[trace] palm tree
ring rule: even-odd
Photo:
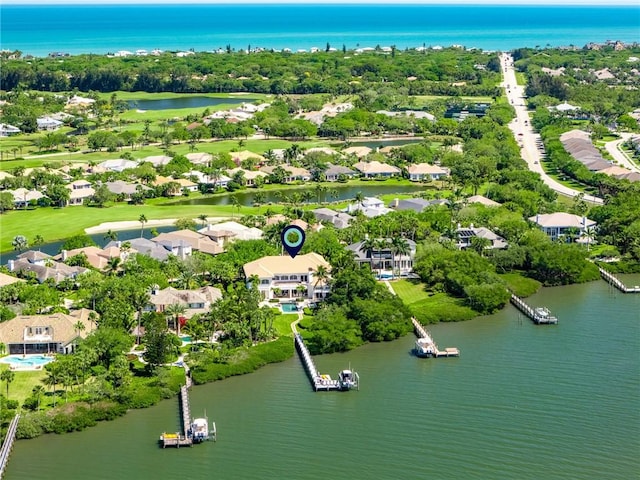
[[[148,221],[145,215],[143,214],[142,213],[139,217],[138,221],[141,223],[141,232],[140,239],[141,237],[142,239],[143,235],[144,226]]]
[[[201,222],[201,224],[203,228],[205,227],[208,217],[206,214],[201,214],[197,217]]]
[[[178,335],[180,335],[180,324],[179,317],[186,312],[186,306],[182,304],[174,303],[168,306],[165,310],[165,314],[169,317],[173,317],[174,324]]]
[[[9,397],[9,386],[11,382],[15,379],[15,372],[14,372],[10,370],[4,370],[0,375],[0,380],[5,381],[6,383],[7,400]]]
[[[35,385],[32,390],[32,394],[35,398],[37,403],[37,411],[41,410],[40,409],[40,401],[41,397],[44,392],[44,387],[41,385]]]
[[[354,199],[361,208],[364,200],[364,194],[360,191],[358,191],[355,196]]]
[[[14,237],[12,241],[12,245],[15,251],[20,251],[24,250],[29,247],[28,246],[28,241],[26,237],[22,235],[18,235]]]
[[[76,336],[80,336],[80,333],[86,329],[86,327],[83,322],[79,321],[78,321],[73,325]]]
[[[378,261],[379,268],[380,272],[384,269],[384,265],[382,259],[382,255],[383,251],[389,248],[389,241],[386,239],[375,239],[374,249],[378,251],[379,260]]]
[[[237,196],[235,195],[234,195],[230,197],[230,201],[233,207],[237,209],[238,213],[239,214],[241,207],[242,206]],[[233,218],[233,213],[232,216]]]
[[[590,249],[590,244],[595,238],[595,236],[596,232],[594,227],[592,226],[586,226],[583,231],[581,235],[582,238],[586,240],[587,250],[588,253]]]
[[[113,231],[110,229],[104,234],[103,238],[104,240],[113,241],[117,240],[118,236],[117,232]]]
[[[38,250],[40,251],[40,244],[41,246],[44,242],[44,240],[42,236],[38,234],[38,235],[35,236],[33,240],[33,244],[34,246],[38,246]]]
[[[360,247],[359,250],[365,252],[371,259],[371,265],[372,271],[374,266],[373,257],[373,252],[377,245],[376,239],[367,237],[362,242]]]
[[[104,270],[107,274],[111,275],[115,275],[119,269],[121,262],[121,261],[120,257],[111,257],[107,262],[107,264]]]
[[[410,255],[410,246],[407,240],[403,237],[396,236],[392,238],[391,242],[391,246],[393,257],[393,263],[392,274],[395,275],[396,256]],[[398,265],[398,271],[400,268]]]

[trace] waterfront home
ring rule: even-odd
[[[372,270],[385,271],[389,271],[393,274],[403,276],[412,272],[416,251],[416,243],[410,239],[405,239],[407,251],[402,253],[394,253],[393,239],[387,238],[385,239],[379,239],[367,248],[367,239],[350,245],[346,247],[349,251],[353,252],[356,262],[363,264],[369,264]]]
[[[220,289],[210,286],[205,286],[200,288],[192,290],[183,290],[170,287],[163,289],[153,288],[149,296],[149,304],[143,309],[146,311],[152,311],[160,313],[165,312],[170,305],[182,305],[186,310],[180,315],[186,318],[190,318],[197,314],[203,314],[208,312],[211,305],[223,297]]]
[[[563,239],[570,239],[574,237],[577,239],[584,236],[588,230],[593,230],[597,226],[596,222],[583,216],[576,215],[563,212],[557,212],[550,214],[540,214],[530,217],[529,220],[535,224],[548,236],[553,240]]]
[[[419,181],[438,180],[449,175],[449,170],[436,165],[432,165],[427,163],[421,163],[419,164],[412,164],[407,169],[410,181]]]
[[[0,124],[0,137],[7,137],[12,135],[16,135],[22,132],[20,129],[12,125],[1,123]]]
[[[184,190],[191,192],[198,192],[198,184],[191,181],[185,178],[180,178],[176,179],[169,177],[157,176],[153,182],[153,186],[158,186],[165,185],[171,183],[175,184],[175,189],[166,194],[173,196],[178,196],[182,195]]]
[[[36,119],[37,129],[41,131],[53,131],[58,130],[62,125],[63,127],[63,122],[49,117],[41,117]]]
[[[458,249],[465,249],[473,245],[473,238],[486,239],[486,245],[483,249],[502,249],[507,248],[508,244],[506,240],[485,227],[476,227],[472,224],[468,227],[461,227],[459,223],[456,231],[457,243]]]
[[[335,165],[331,163],[327,163],[327,169],[323,172],[326,180],[332,182],[340,180],[342,178],[351,179],[358,175],[358,173],[347,167],[339,165]]]
[[[165,246],[169,244],[163,242],[181,242],[188,245],[188,251],[198,251],[212,255],[216,255],[223,252],[222,247],[215,241],[211,237],[195,231],[187,229],[186,229],[159,234],[152,240]]]
[[[430,207],[449,204],[449,201],[445,199],[437,199],[429,200],[418,198],[401,199],[395,198],[388,206],[398,211],[408,210],[412,210],[419,213]]]
[[[67,354],[74,353],[78,340],[85,338],[96,329],[95,321],[90,320],[90,316],[93,312],[87,309],[69,311],[69,314],[59,313],[40,315],[21,315],[0,324],[0,343],[6,344],[8,353],[17,355],[32,354],[49,354],[54,353]]]
[[[255,240],[262,239],[263,235],[263,231],[254,227],[248,227],[233,221],[229,221],[216,224],[210,224],[206,227],[198,230],[199,233],[208,237],[222,248],[223,248],[230,242],[238,240]]]
[[[289,183],[295,181],[311,181],[311,173],[307,169],[288,165],[281,165],[280,167],[283,168],[287,175],[284,179],[284,183]],[[265,166],[260,168],[260,171],[265,173],[270,176],[273,172],[278,167],[270,166]]]
[[[126,252],[117,247],[113,247],[102,249],[95,246],[88,246],[70,250],[62,250],[60,254],[54,258],[62,262],[68,261],[66,260],[77,255],[84,254],[89,264],[96,269],[103,270],[108,266],[110,259],[115,257],[120,258],[122,262],[128,258],[128,252]]]
[[[254,261],[245,264],[243,268],[248,287],[251,287],[254,277],[258,280],[257,287],[262,297],[267,300],[276,299],[295,299],[299,298],[315,301],[325,298],[329,292],[328,278],[317,275],[318,270],[330,271],[330,265],[322,256],[316,253],[309,253],[304,255],[298,255],[293,258],[288,255],[282,256],[266,256]]]
[[[66,188],[70,190],[70,194],[69,198],[68,205],[81,205],[95,194],[95,191],[92,186],[90,182],[81,179],[72,182],[66,185]]]
[[[36,190],[29,190],[25,188],[21,187],[14,190],[6,190],[13,195],[15,208],[26,208],[29,204],[34,203],[45,196],[44,194]]]
[[[369,218],[372,218],[390,213],[392,210],[386,207],[383,201],[374,197],[366,197],[360,202],[350,203],[343,211],[350,214],[359,211],[365,216]]]
[[[332,224],[335,228],[340,229],[347,228],[354,217],[345,213],[335,211],[331,209],[327,208],[320,208],[312,210],[312,211],[317,221],[324,222]]]
[[[242,177],[244,180],[246,186],[255,186],[257,177],[261,177],[265,180],[268,176],[267,174],[261,171],[255,171],[247,170],[240,168],[234,168],[236,169],[231,169],[226,172],[232,179],[240,172],[242,172]]]
[[[163,261],[167,259],[172,252],[172,246],[170,245],[164,246],[151,240],[144,238],[134,238],[125,242],[117,241],[111,241],[105,246],[105,250],[113,247],[122,248],[125,243],[128,244],[129,249],[127,254],[133,254],[137,253],[146,255],[157,260]]]
[[[191,170],[191,171],[184,173],[183,176],[189,179],[194,179],[198,184],[213,185],[215,189],[219,187],[226,188],[231,179],[227,176],[223,174],[220,174],[216,177],[208,175],[200,171],[196,170]]]
[[[52,279],[56,284],[68,278],[74,279],[79,275],[87,271],[87,269],[82,267],[70,266],[57,261],[51,256],[39,251],[30,250],[17,256],[15,260],[8,260],[8,268],[10,272],[14,272],[22,276],[33,276],[39,283],[43,283],[45,280]]]
[[[377,161],[372,161],[368,162],[360,161],[353,165],[353,168],[359,171],[364,178],[387,177],[392,177],[400,174],[401,170],[394,166]]]

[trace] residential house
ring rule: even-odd
[[[350,245],[345,248],[353,253],[356,261],[361,264],[369,264],[372,270],[387,271],[397,275],[404,276],[412,272],[416,251],[416,242],[405,238],[408,248],[408,252],[401,254],[394,253],[393,240],[389,238],[384,239],[385,247],[379,246],[370,249],[366,248],[367,240],[361,241]],[[379,242],[382,243],[382,238]]]
[[[36,119],[37,129],[41,131],[53,131],[57,130],[64,125],[62,121],[57,120],[50,117],[41,117]]]
[[[198,192],[198,184],[191,181],[185,178],[180,178],[176,179],[169,177],[157,176],[153,183],[154,186],[159,186],[174,182],[173,183],[177,184],[176,189],[172,192],[169,193],[173,196],[180,196],[185,189],[189,192]]]
[[[203,165],[208,166],[214,157],[210,154],[205,152],[194,152],[184,155],[188,160],[195,165]]]
[[[240,168],[237,168],[226,171],[232,180],[236,173],[242,172],[246,187],[247,186],[256,186],[256,179],[261,176],[264,180],[268,175],[261,171],[253,171],[247,170]]]
[[[6,190],[13,195],[14,200],[14,204],[16,208],[26,208],[32,202],[36,202],[45,196],[44,194],[36,190],[28,190],[22,187],[14,190]]]
[[[398,111],[394,111],[380,110],[375,113],[380,114],[389,117],[406,117],[418,119],[426,119],[431,121],[435,121],[436,119],[434,115],[427,112],[414,110]]]
[[[2,287],[10,285],[16,283],[23,283],[26,281],[25,280],[14,276],[8,275],[4,273],[0,272],[0,287]]]
[[[222,248],[230,242],[238,240],[253,240],[262,239],[263,235],[263,231],[254,227],[248,227],[233,221],[229,221],[216,224],[210,224],[206,227],[198,230],[199,233],[205,235],[215,242]]]
[[[92,186],[90,182],[81,179],[71,182],[65,186],[70,190],[70,195],[68,205],[81,205],[87,200],[91,198],[95,193],[95,191]]]
[[[17,256],[15,260],[8,260],[8,268],[10,272],[15,272],[23,276],[33,275],[38,282],[41,283],[48,279],[52,279],[57,283],[69,278],[74,279],[79,275],[87,271],[87,269],[82,267],[70,266],[57,261],[51,256],[39,251],[30,250]]]
[[[472,224],[468,227],[461,227],[459,223],[456,230],[457,240],[457,245],[459,249],[465,249],[473,245],[473,237],[475,237],[487,240],[487,245],[483,248],[488,249],[502,249],[507,248],[508,244],[505,239],[499,236],[490,230],[484,227],[476,227]]]
[[[50,354],[54,353],[67,354],[74,352],[79,339],[84,339],[97,328],[94,322],[90,320],[91,310],[81,309],[72,311],[68,314],[60,313],[41,315],[21,315],[0,324],[0,343],[6,344],[8,353],[20,355],[31,354]]]
[[[327,167],[324,173],[326,181],[337,181],[343,178],[351,179],[355,177],[358,173],[347,167],[339,165],[335,165],[331,163],[327,163]]]
[[[16,135],[22,132],[20,129],[12,125],[1,123],[0,124],[0,137],[7,137],[12,135]]]
[[[139,161],[140,163],[144,163],[143,162],[152,164],[156,168],[167,165],[172,159],[172,157],[165,155],[154,155],[152,156],[148,156]]]
[[[129,245],[129,254],[133,254],[137,253],[148,256],[157,260],[163,261],[167,259],[172,252],[172,248],[171,244],[166,247],[151,240],[143,238],[136,238],[126,241]],[[121,248],[124,242],[118,241],[111,241],[105,246],[105,250],[114,247]]]
[[[196,170],[191,170],[191,171],[184,173],[183,176],[189,179],[195,179],[198,184],[213,185],[217,188],[219,187],[226,188],[228,184],[232,179],[227,176],[221,173],[218,177],[210,176],[200,171]]]
[[[345,155],[353,155],[359,158],[363,158],[373,152],[372,148],[365,146],[354,146],[346,148],[341,152]]]
[[[82,97],[77,95],[72,96],[67,102],[65,106],[65,110],[80,109],[80,110],[89,108],[91,105],[95,103],[94,99]]]
[[[192,290],[181,290],[170,287],[163,289],[153,288],[149,297],[149,304],[145,307],[145,311],[154,311],[160,313],[165,312],[169,306],[175,304],[183,306],[186,311],[181,315],[186,318],[190,318],[197,314],[203,314],[208,312],[211,305],[223,297],[220,289],[210,286],[205,286],[198,289]]]
[[[438,180],[449,175],[449,170],[436,165],[424,163],[413,164],[408,167],[409,181],[419,181]]]
[[[372,161],[368,162],[360,161],[352,166],[361,173],[365,178],[386,177],[392,177],[400,174],[401,170],[394,166],[377,161]]]
[[[491,207],[496,207],[501,206],[501,204],[481,195],[474,195],[467,198],[466,201],[467,204],[479,203],[486,206]]]
[[[344,211],[349,214],[361,211],[363,215],[369,218],[372,218],[390,213],[392,210],[386,207],[383,201],[374,197],[365,197],[362,201],[349,204]]]
[[[332,224],[335,228],[340,229],[347,228],[354,217],[345,213],[335,211],[331,209],[327,208],[319,208],[312,211],[317,221],[324,222]]]
[[[112,193],[127,200],[129,200],[133,194],[137,193],[139,190],[146,191],[151,189],[144,185],[131,183],[119,180],[112,182],[106,182],[107,189]]]
[[[100,163],[96,166],[103,171],[108,171],[121,172],[127,169],[132,169],[138,167],[138,162],[130,160],[120,159],[113,159],[111,160],[107,160]]]
[[[166,241],[177,242],[183,242],[189,245],[189,251],[198,251],[212,255],[216,255],[223,252],[223,250],[219,244],[210,237],[195,231],[187,229],[182,230],[175,231],[159,234],[152,240],[163,245],[168,245],[162,242],[168,242]]]
[[[317,276],[318,269],[322,267],[328,272],[331,268],[328,262],[320,255],[315,252],[294,257],[286,256],[267,256],[245,264],[243,268],[248,287],[251,287],[254,278],[258,279],[257,287],[262,297],[267,300],[276,299],[295,299],[300,298],[315,301],[325,298],[329,292],[329,284],[327,280]]]
[[[121,251],[120,247],[113,247],[102,249],[95,246],[89,246],[70,250],[62,250],[59,256],[53,257],[57,260],[64,262],[69,258],[82,254],[86,256],[88,263],[93,267],[100,270],[104,270],[108,265],[111,258],[117,257],[124,261],[128,256],[128,252]]]
[[[399,199],[395,198],[388,206],[398,211],[408,210],[412,210],[418,213],[422,212],[427,208],[443,204],[449,204],[448,200],[443,199],[425,200],[427,199],[417,198]]]
[[[528,220],[534,223],[546,234],[554,241],[560,238],[570,238],[575,235],[576,239],[583,237],[588,230],[592,230],[597,226],[596,222],[583,216],[561,212],[549,214],[540,214],[530,217]]]
[[[295,181],[311,181],[311,174],[308,170],[303,168],[286,165],[280,165],[287,173],[287,175],[284,179],[284,183],[289,183]],[[277,167],[271,166],[265,166],[260,168],[260,171],[265,173],[270,176]]]
[[[578,130],[572,130],[561,135],[560,140],[567,152],[574,158],[586,166],[589,170],[594,171],[602,170],[611,166],[611,163],[604,159],[598,149],[592,143],[589,133]]]

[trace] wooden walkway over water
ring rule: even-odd
[[[603,279],[611,285],[619,290],[624,293],[640,293],[640,286],[628,287],[620,280],[616,276],[600,267],[598,267],[600,273]]]
[[[303,364],[315,391],[324,390],[328,391],[331,390],[340,390],[340,385],[338,380],[333,380],[327,375],[320,374],[316,367],[314,362],[300,334],[295,332],[294,337],[296,348],[300,355]]]
[[[521,298],[511,293],[511,303],[523,313],[526,315],[537,324],[558,324],[558,318],[552,315],[546,307],[540,307],[534,308],[530,306]]]
[[[0,448],[0,479],[3,477],[12,449],[15,439],[18,424],[20,418],[20,414],[16,414],[10,423],[8,427],[7,432],[1,447]]]
[[[459,349],[454,347],[445,348],[444,350],[439,350],[431,335],[415,317],[412,317],[412,322],[416,333],[419,338],[416,343],[416,353],[420,356],[440,358],[438,357],[458,357],[460,354]]]

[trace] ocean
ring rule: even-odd
[[[36,56],[45,56],[52,52],[75,54],[86,53],[102,54],[124,50],[133,51],[141,49],[212,51],[229,45],[236,50],[257,47],[292,50],[333,47],[350,49],[394,45],[400,49],[417,47],[461,45],[489,50],[508,50],[520,47],[584,45],[589,42],[603,42],[607,40],[640,42],[640,6],[586,6],[388,5],[164,5],[50,5],[46,6],[0,5],[0,49],[17,50]]]

